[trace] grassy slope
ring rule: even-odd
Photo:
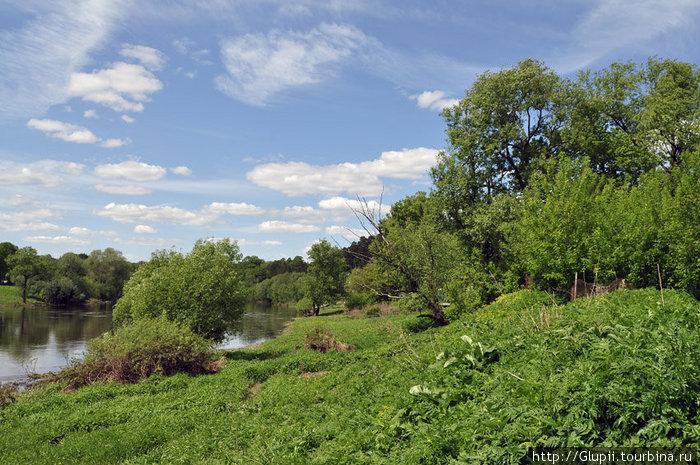
[[[635,333],[634,324],[647,318],[666,332],[665,315],[678,316],[682,329],[698,335],[699,304],[667,291],[663,308],[657,291],[623,292],[603,299],[581,302],[524,318],[516,305],[495,305],[452,325],[406,336],[398,329],[402,322],[415,317],[355,318],[345,314],[295,320],[287,334],[259,346],[228,354],[227,366],[221,374],[193,378],[182,375],[165,378],[155,377],[133,386],[95,385],[64,395],[57,385],[35,391],[19,402],[0,411],[0,463],[270,463],[287,464],[328,463],[489,463],[514,461],[530,441],[570,441],[568,445],[602,443],[604,433],[591,428],[588,413],[579,425],[567,401],[588,402],[589,398],[575,398],[581,391],[603,389],[596,398],[619,403],[604,387],[611,382],[586,363],[597,356],[594,366],[606,366],[610,376],[620,377],[619,370],[652,377],[657,374],[632,365],[615,366],[621,355],[602,353],[611,350],[608,334]],[[500,361],[482,369],[469,371],[470,382],[450,385],[441,368],[429,368],[439,351],[460,351],[465,343],[458,338],[464,333],[499,349]],[[682,357],[670,341],[667,351],[651,355],[662,362],[675,361],[691,381],[674,379],[675,374],[662,374],[672,390],[688,391],[697,400],[699,385],[692,383],[700,358],[698,343],[684,341]],[[305,334],[318,325],[334,333],[337,339],[358,346],[353,352],[320,354],[303,348]],[[419,383],[434,389],[436,382],[450,400],[444,406],[439,399],[411,396],[409,388]],[[681,426],[690,442],[700,440],[696,411],[695,424]],[[649,434],[647,444],[664,445],[655,439],[674,432]],[[644,351],[644,347],[618,345],[629,352]]]
[[[0,305],[13,305],[22,304],[22,297],[19,288],[12,286],[6,286],[2,285],[4,286],[0,286]],[[28,297],[28,304],[33,303],[39,302],[36,298]]]

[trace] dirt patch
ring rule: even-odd
[[[247,399],[254,399],[257,395],[257,394],[263,383],[261,382],[257,382],[249,387],[248,390]]]
[[[339,352],[342,352],[355,349],[354,345],[346,343],[336,340],[333,334],[323,332],[318,328],[316,328],[306,335],[306,343],[305,347],[312,350],[316,350],[322,353],[326,353],[329,349],[334,349]]]

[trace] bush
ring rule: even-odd
[[[370,306],[372,307],[367,308],[365,312],[365,316],[370,317],[379,317],[381,313],[380,307],[376,305]]]
[[[39,295],[42,300],[54,305],[66,305],[66,304],[82,302],[86,300],[87,296],[81,293],[77,285],[69,278],[61,276],[46,282],[41,282],[36,285],[40,288]]]
[[[490,304],[477,311],[475,316],[477,321],[502,321],[511,317],[524,314],[526,312],[536,307],[541,307],[559,303],[553,295],[546,292],[526,289],[503,295]]]
[[[298,301],[296,305],[297,314],[306,316],[313,313],[313,303],[310,297],[304,297]]]
[[[214,354],[211,342],[195,334],[188,328],[163,318],[153,319],[143,318],[117,329],[113,334],[107,333],[90,341],[83,359],[75,361],[56,376],[57,380],[67,382],[67,389],[71,390],[81,386],[101,382],[116,381],[120,383],[132,383],[156,373],[166,376],[179,372],[184,372],[195,375],[216,372],[220,363],[211,361]]]
[[[402,326],[405,331],[413,333],[416,333],[424,331],[434,326],[432,320],[426,317],[416,317],[418,318],[408,320],[403,323]]]
[[[403,295],[397,300],[397,305],[400,310],[407,313],[418,312],[425,310],[426,306],[425,301],[416,293],[408,293]]]
[[[354,345],[342,342],[335,339],[334,335],[319,328],[316,327],[306,334],[306,342],[305,347],[308,349],[320,351],[321,353],[325,353],[332,348],[339,352],[351,350],[355,348]]]
[[[238,262],[241,256],[237,244],[226,239],[219,241],[198,241],[187,256],[174,252],[163,251],[153,254],[151,261],[141,266],[125,285],[123,297],[118,301],[113,312],[114,321],[119,324],[144,317],[153,318],[163,315],[167,320],[179,322],[187,326],[194,332],[206,338],[221,340],[230,326],[242,312],[245,296],[241,278],[238,271]]]
[[[372,296],[368,294],[362,293],[353,293],[348,295],[345,301],[345,306],[347,310],[351,310],[363,307],[373,302],[374,300]]]

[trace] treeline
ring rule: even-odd
[[[446,324],[451,318],[491,301],[497,296],[523,287],[542,289],[568,297],[575,279],[599,284],[618,279],[633,287],[662,286],[682,289],[700,298],[700,89],[700,72],[695,64],[652,58],[643,64],[617,63],[596,72],[584,71],[574,80],[561,78],[539,61],[525,60],[513,68],[481,75],[459,103],[443,112],[449,144],[431,173],[434,186],[430,193],[417,193],[396,203],[384,219],[366,203],[358,213],[365,227],[374,232],[369,265],[353,270],[346,283],[352,300],[362,302],[410,294],[411,304],[423,309],[436,324]],[[451,303],[446,315],[441,304],[446,301]]]
[[[65,253],[60,258],[56,259],[49,255],[38,255],[36,250],[31,247],[20,248],[9,242],[2,242],[0,246],[0,276],[4,277],[5,284],[14,284],[19,288],[25,303],[29,296],[54,305],[79,304],[91,299],[107,301],[115,301],[121,296],[123,286],[138,264],[128,262],[120,252],[114,249],[95,250],[88,254]]]

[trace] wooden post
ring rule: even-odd
[[[578,276],[578,272],[575,272],[575,279],[573,295],[573,299],[574,301],[577,297],[577,288]]]

